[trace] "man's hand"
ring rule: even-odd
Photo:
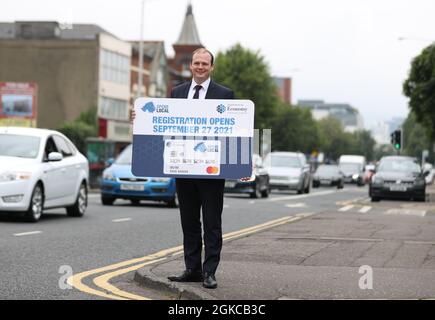
[[[239,180],[244,182],[252,180],[251,179],[251,177],[242,177],[244,178],[240,178]]]
[[[130,121],[132,124],[136,116],[136,114],[133,108],[132,109],[131,107],[129,115]]]

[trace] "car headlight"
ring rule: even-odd
[[[0,173],[0,182],[4,182],[22,180],[29,180],[31,177],[31,172],[26,172],[12,171],[8,171],[6,172]]]
[[[112,172],[108,171],[110,172],[107,172],[103,173],[103,180],[116,181],[116,177],[114,176]]]
[[[383,184],[383,179],[379,177],[375,176],[372,178],[372,184]]]
[[[357,180],[359,176],[359,174],[353,174],[352,177],[352,179]]]
[[[169,182],[170,180],[170,178],[153,178],[152,177],[151,182]]]
[[[300,181],[300,178],[298,177],[290,177],[289,180],[291,183],[295,183]]]

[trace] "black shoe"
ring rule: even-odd
[[[206,273],[204,274],[203,287],[210,289],[214,289],[217,288],[217,282],[214,274],[210,273]]]
[[[203,281],[203,278],[201,270],[187,269],[180,275],[178,276],[170,276],[167,278],[171,281],[180,282],[199,282]]]

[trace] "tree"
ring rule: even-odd
[[[218,82],[233,89],[237,99],[248,99],[253,101],[255,105],[255,127],[259,129],[271,128],[271,122],[278,108],[278,101],[277,89],[269,70],[268,66],[259,52],[254,52],[241,46],[240,44],[236,44],[225,52],[219,52],[216,58],[215,68],[213,74],[213,78]]]
[[[404,154],[415,157],[421,158],[423,150],[429,150],[429,156],[428,161],[433,162],[434,159],[433,148],[431,147],[433,144],[428,136],[428,132],[423,126],[422,124],[418,123],[416,119],[416,115],[411,111],[403,124],[404,144]]]
[[[435,138],[435,44],[432,45],[424,49],[421,54],[414,58],[411,64],[411,68],[408,79],[406,79],[403,85],[403,92],[410,99],[409,103],[410,109],[414,112],[416,121],[422,125],[425,128],[432,140]]]
[[[376,142],[372,137],[369,131],[367,130],[361,130],[354,133],[353,132],[354,148],[355,148],[353,153],[355,154],[364,155],[368,161],[370,161],[374,159],[374,150],[376,143]]]
[[[90,137],[94,137],[98,135],[97,113],[97,109],[95,107],[83,112],[73,121],[63,123],[57,130],[61,132],[67,136],[76,146],[81,153],[86,154],[86,138]]]
[[[321,149],[325,155],[325,159],[336,160],[338,159],[340,155],[352,153],[355,148],[354,140],[352,134],[345,132],[343,126],[340,121],[332,117],[328,117],[318,121],[320,138],[320,145]]]
[[[273,150],[290,151],[300,151],[306,153],[310,153],[314,150],[318,150],[319,132],[316,121],[312,117],[311,112],[307,109],[291,107],[287,104],[281,103],[273,121],[272,128],[272,146]]]

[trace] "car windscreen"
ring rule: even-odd
[[[357,173],[361,171],[361,167],[363,167],[359,164],[353,163],[344,163],[340,164],[340,170],[346,173]]]
[[[132,163],[132,146],[130,145],[126,147],[117,158],[115,162],[116,164],[129,165]]]
[[[0,156],[4,156],[26,158],[36,158],[38,155],[40,143],[40,137],[30,136],[26,135],[10,134],[0,134]]]
[[[393,159],[395,160],[385,160],[380,162],[377,172],[387,172],[385,171],[392,172],[407,172],[420,173],[421,171],[420,165],[414,161],[405,159],[406,160],[399,160]]]
[[[339,174],[339,168],[336,166],[321,166],[317,169],[316,173],[321,174]]]
[[[300,168],[301,166],[300,160],[296,157],[290,156],[279,156],[275,155],[270,157],[269,162],[271,163],[269,163],[271,167],[289,167]]]

